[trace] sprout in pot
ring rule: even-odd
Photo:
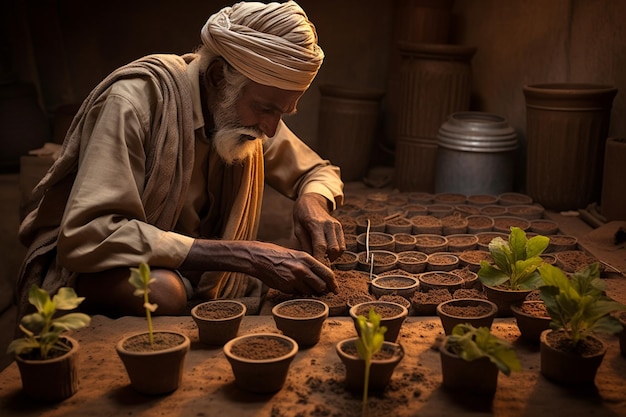
[[[372,358],[382,347],[384,342],[384,335],[387,329],[386,327],[380,325],[381,320],[381,316],[375,312],[374,308],[370,308],[368,317],[362,316],[357,316],[357,322],[360,329],[360,334],[356,344],[358,355],[364,360],[365,364],[364,385],[362,403],[362,415],[367,416],[367,407],[370,371]]]
[[[79,383],[76,368],[79,346],[78,342],[70,337],[63,335],[67,331],[80,329],[90,324],[91,318],[83,313],[73,312],[58,316],[58,311],[68,311],[76,309],[85,298],[77,296],[73,288],[63,287],[51,298],[48,292],[33,284],[29,291],[29,302],[35,307],[36,312],[23,316],[18,327],[27,336],[11,341],[6,352],[14,355],[19,368],[24,392],[33,399],[49,402],[56,402],[72,396],[77,390]]]

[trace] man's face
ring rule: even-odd
[[[216,130],[214,138],[214,146],[221,158],[228,164],[232,164],[253,155],[256,148],[255,140],[264,140],[275,135],[279,123],[283,114],[295,114],[297,102],[304,92],[283,90],[263,85],[250,81],[240,90],[229,86],[223,87],[219,94],[218,101],[213,113]]]

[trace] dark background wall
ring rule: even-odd
[[[453,5],[447,42],[478,47],[472,62],[472,110],[491,112],[504,116],[517,131],[522,145],[525,139],[525,106],[522,88],[525,84],[553,82],[583,82],[615,85],[620,91],[614,101],[609,135],[626,135],[626,70],[626,26],[619,21],[626,15],[626,0],[455,0]],[[34,84],[40,104],[51,124],[63,105],[80,103],[95,84],[115,68],[145,54],[156,53],[183,53],[193,50],[200,42],[199,31],[210,14],[231,2],[208,0],[163,1],[145,0],[113,0],[97,3],[81,0],[8,0],[3,3],[2,23],[3,35],[0,81],[17,78]],[[321,45],[326,53],[325,62],[314,84],[301,101],[298,113],[287,120],[288,124],[312,147],[317,148],[317,127],[321,84],[335,84],[355,88],[387,89],[393,72],[394,29],[401,19],[394,13],[400,1],[360,0],[300,0],[301,4],[317,27]],[[392,163],[393,154],[384,158],[384,152],[374,152],[373,162]],[[383,134],[376,139],[387,148],[393,148],[394,138]],[[520,179],[523,172],[523,154],[518,171]],[[523,180],[519,180],[516,187],[523,189]],[[432,0],[422,0],[422,4],[437,3]]]

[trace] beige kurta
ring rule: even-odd
[[[73,130],[75,144],[64,144],[64,153],[54,166],[45,186],[39,187],[39,194],[47,188],[43,205],[25,218],[19,235],[30,248],[18,285],[22,295],[34,281],[52,291],[63,285],[71,285],[75,273],[99,271],[121,266],[135,266],[144,261],[153,267],[177,269],[183,261],[196,237],[236,239],[253,239],[256,235],[264,181],[291,199],[308,192],[320,193],[333,203],[343,198],[339,169],[317,155],[281,122],[276,135],[265,143],[262,158],[255,158],[242,166],[225,167],[211,151],[210,142],[204,135],[204,121],[200,104],[199,71],[196,60],[188,64],[179,57],[167,56],[178,67],[169,73],[174,83],[164,83],[160,75],[130,74],[106,85],[82,107],[80,123],[75,120],[65,142],[70,142]],[[229,287],[221,274],[215,283],[215,277],[200,281],[201,296],[210,297],[228,296]],[[49,264],[28,264],[43,253],[56,254]]]

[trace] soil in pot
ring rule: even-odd
[[[224,353],[232,367],[236,385],[241,389],[256,393],[271,393],[280,390],[286,381],[290,365],[298,350],[298,345],[294,340],[286,336],[272,333],[254,333],[236,337],[224,345]]]
[[[429,272],[425,272],[419,275],[420,287],[423,291],[428,291],[440,289],[446,290],[450,293],[452,293],[456,290],[461,288],[465,285],[463,279],[459,276],[450,272],[442,271],[431,271]]]
[[[184,361],[190,346],[190,341],[188,337],[180,333],[164,331],[155,331],[154,336],[154,346],[150,342],[148,332],[138,333],[121,339],[116,345],[116,351],[123,363],[129,377],[131,385],[138,392],[150,395],[159,395],[171,393],[177,389],[182,381]]]
[[[461,268],[457,268],[449,271],[459,276],[463,279],[464,283],[463,287],[467,289],[482,289],[482,285],[479,280],[476,272],[471,271],[469,267],[466,266]]]
[[[477,248],[478,238],[473,234],[453,234],[445,236],[448,240],[448,248],[447,248],[449,252],[462,252],[468,250],[474,250]]]
[[[368,260],[366,251],[360,252],[358,255],[358,270],[366,272],[371,272],[374,274],[378,274],[395,268],[398,260],[398,255],[391,251],[379,250],[370,250],[369,254],[370,258]]]
[[[476,289],[471,289],[463,288],[457,290],[452,294],[452,298],[455,299],[467,298],[482,299],[487,299],[486,295],[481,291]]]
[[[455,255],[451,253],[443,252],[437,252],[428,255],[427,262],[427,271],[444,271],[448,272],[456,269],[459,265],[459,258]]]
[[[426,268],[428,255],[422,252],[418,251],[406,251],[398,253],[398,260],[397,265],[403,270],[412,274],[416,274],[424,272]]]
[[[439,204],[455,205],[459,204],[463,204],[467,202],[467,196],[463,194],[459,193],[438,193],[434,195],[434,203]]]
[[[524,194],[512,192],[507,193],[503,193],[498,196],[499,200],[499,204],[506,206],[525,205],[530,205],[534,202],[530,196]]]
[[[354,322],[357,336],[360,332],[357,322],[357,316],[363,316],[368,317],[369,311],[373,308],[375,312],[381,316],[381,325],[387,327],[387,330],[384,336],[385,341],[394,342],[396,341],[402,326],[408,315],[408,309],[402,305],[398,304],[376,300],[374,301],[358,304],[349,309],[349,314]]]
[[[442,218],[442,234],[446,236],[448,235],[461,234],[466,233],[468,223],[467,219],[458,214],[451,214],[453,215],[446,216]]]
[[[427,215],[428,211],[426,206],[421,204],[409,204],[403,207],[406,211],[406,218],[410,219],[415,216],[422,215]]]
[[[368,387],[369,391],[383,391],[388,385],[393,374],[394,369],[404,356],[404,350],[400,344],[385,341],[380,351],[373,355],[370,370],[369,383]],[[357,338],[349,338],[338,342],[336,346],[336,351],[346,369],[345,386],[347,390],[357,393],[361,393],[363,389],[365,369],[365,361],[358,356],[356,345]]]
[[[536,234],[547,236],[557,234],[559,230],[558,224],[554,221],[547,219],[536,219],[530,221],[530,226],[529,231],[533,233],[538,233]]]
[[[357,246],[359,252],[366,250],[369,243],[369,250],[378,250],[395,251],[395,239],[393,235],[388,233],[382,232],[369,232],[369,238],[367,233],[362,233],[357,236]]]
[[[563,251],[555,253],[556,259],[556,266],[560,268],[567,273],[572,273],[585,268],[595,262],[599,262],[597,258],[581,250],[574,250],[572,251]],[[600,263],[599,266],[601,273],[604,269],[604,265]]]
[[[497,306],[493,303],[485,299],[478,298],[478,299],[467,298],[463,299],[453,299],[442,303],[437,306],[436,312],[441,321],[445,334],[450,334],[455,325],[461,323],[468,323],[476,327],[486,327],[490,328],[497,314]]]
[[[409,233],[395,233],[394,236],[396,245],[396,252],[398,253],[407,251],[411,251],[415,249],[416,237]]]
[[[454,210],[454,206],[450,204],[442,204],[437,203],[433,204],[427,205],[428,215],[441,219],[445,217],[453,214]]]
[[[458,256],[460,261],[460,265],[468,268],[473,272],[478,272],[480,268],[480,263],[483,259],[489,262],[492,262],[492,258],[490,253],[485,250],[470,250],[462,252]]]
[[[350,251],[346,250],[337,258],[331,263],[332,267],[339,270],[352,270],[356,269],[357,265],[357,253]]]
[[[390,234],[403,233],[411,233],[412,229],[412,222],[405,217],[398,216],[393,218],[388,218],[386,224],[385,231]]]
[[[419,281],[417,278],[403,275],[382,275],[373,279],[371,283],[371,292],[376,298],[380,298],[381,296],[386,294],[391,295],[399,295],[409,300],[419,288]]]
[[[436,307],[442,302],[452,299],[451,293],[446,289],[439,289],[425,292],[419,291],[415,293],[411,300],[410,299],[413,313],[418,316],[436,316]]]
[[[356,239],[357,237],[356,232],[352,233],[345,233],[345,229],[344,232],[344,237],[346,245],[346,250],[349,251],[354,252],[354,253],[358,252],[358,247]]]
[[[355,219],[357,226],[356,230],[356,234],[367,233],[367,221],[370,220],[370,232],[385,232],[385,214],[363,214],[356,217]]]
[[[499,205],[488,205],[480,208],[480,214],[493,217],[507,215],[508,211],[507,207]]]
[[[476,235],[478,239],[478,249],[488,251],[488,245],[493,239],[497,237],[501,237],[504,241],[508,241],[509,233],[505,233],[493,231],[494,232],[485,232],[477,233]]]
[[[494,222],[493,231],[498,232],[509,234],[512,227],[517,227],[525,231],[527,231],[530,227],[530,221],[526,219],[520,217],[510,216],[494,216]]]
[[[324,323],[329,314],[329,308],[324,302],[313,299],[295,299],[283,302],[273,307],[272,314],[277,328],[285,335],[290,337],[296,341],[300,347],[309,347],[318,344]]]
[[[430,234],[441,235],[442,231],[442,223],[440,218],[435,217],[431,215],[418,215],[410,218],[412,225],[412,229],[411,233],[415,235],[420,234]]]
[[[366,302],[375,301],[376,298],[372,295],[368,293],[356,293],[354,294],[349,296],[347,300],[347,304],[348,308],[350,308],[358,304],[364,303]]]
[[[461,204],[455,206],[455,213],[459,214],[463,217],[467,217],[471,215],[477,215],[480,213],[480,209],[478,206],[467,204]]]
[[[341,223],[344,234],[356,234],[357,228],[357,224],[354,218],[347,215],[343,215],[334,217]]]
[[[533,301],[527,300],[522,302],[513,304],[511,306],[512,313],[516,320],[517,326],[523,339],[532,343],[539,343],[541,333],[549,328],[551,319],[549,315],[546,307],[543,301]]]
[[[593,385],[597,371],[601,364],[607,349],[606,344],[600,339],[594,336],[588,335],[575,346],[573,346],[562,330],[556,331],[549,329],[541,333],[540,342],[541,374],[552,381],[564,385]]]
[[[408,199],[410,203],[423,204],[432,204],[434,200],[434,195],[430,193],[424,192],[409,192],[407,195]]]
[[[404,306],[407,310],[410,310],[411,306],[411,301],[406,298],[402,296],[394,294],[383,294],[377,299],[380,301],[391,302],[399,304]],[[409,315],[410,315],[410,311],[409,311]]]
[[[545,210],[542,206],[538,205],[514,205],[508,207],[508,214],[529,220],[533,220],[540,219],[543,217]]]
[[[447,246],[448,242],[446,237],[436,234],[420,234],[416,236],[416,250],[428,254],[439,252],[443,252],[447,251]]]
[[[467,197],[467,202],[472,205],[479,206],[494,205],[498,203],[498,197],[493,195],[485,194],[477,194],[475,195],[471,195]]]
[[[575,236],[567,235],[562,235],[557,234],[548,236],[549,240],[549,243],[546,251],[552,253],[556,252],[569,251],[576,250],[578,241]]]
[[[236,337],[242,320],[247,310],[246,306],[241,302],[234,300],[214,300],[198,304],[192,308],[191,313],[192,318],[198,328],[199,341],[208,345],[222,345],[232,338]]]
[[[478,214],[474,215],[471,215],[466,218],[468,222],[467,227],[467,233],[471,234],[475,234],[483,232],[489,232],[493,230],[494,221],[492,217],[485,215]]]
[[[495,303],[498,307],[498,317],[512,317],[511,305],[520,302],[524,301],[531,292],[531,290],[513,290],[505,286],[499,286],[495,287],[483,285],[484,292],[489,300]]]

